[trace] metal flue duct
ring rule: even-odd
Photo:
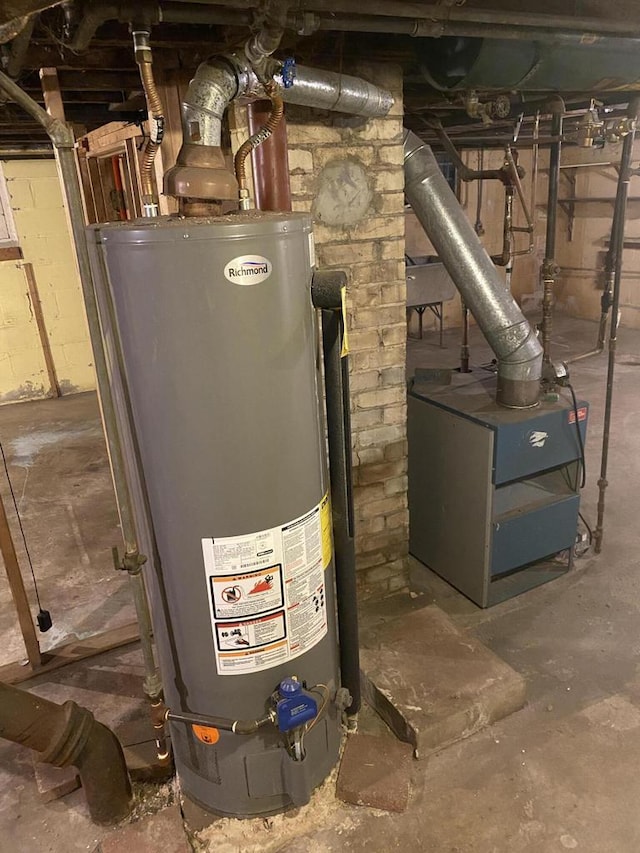
[[[523,408],[535,405],[539,399],[542,362],[542,348],[534,332],[494,267],[441,171],[432,150],[411,131],[405,131],[404,150],[405,194],[422,226],[498,359],[498,380],[497,401],[506,407]]]

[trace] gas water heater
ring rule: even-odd
[[[318,328],[311,293],[314,253],[310,217],[304,214],[253,212],[204,219],[169,217],[91,226],[89,240],[103,333],[129,461],[130,487],[136,499],[136,516],[148,557],[147,580],[176,766],[183,794],[209,811],[234,816],[265,815],[308,800],[310,790],[324,780],[337,761],[340,738],[340,699],[332,533],[319,370]]]

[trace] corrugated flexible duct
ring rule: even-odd
[[[497,402],[512,409],[535,406],[539,399],[543,352],[540,342],[492,263],[440,169],[432,150],[411,131],[406,130],[404,140],[405,194],[423,228],[498,359],[498,377]]]

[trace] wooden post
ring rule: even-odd
[[[62,396],[60,387],[58,381],[49,339],[33,267],[31,263],[23,263],[23,267],[27,281],[32,308],[39,334],[51,390],[51,396],[59,397]]]
[[[49,67],[47,68],[41,68],[39,73],[43,92],[46,111],[53,117],[65,122],[65,116],[58,76],[56,68]]]
[[[3,501],[0,495],[0,551],[2,555],[8,580],[29,662],[34,671],[41,665],[41,653],[22,576]]]

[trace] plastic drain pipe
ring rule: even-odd
[[[114,824],[128,816],[131,810],[131,788],[122,747],[112,731],[94,718],[89,710],[70,700],[61,705],[0,682],[0,737],[39,752],[39,761],[59,767],[72,765],[78,769],[92,820],[99,824]]]

